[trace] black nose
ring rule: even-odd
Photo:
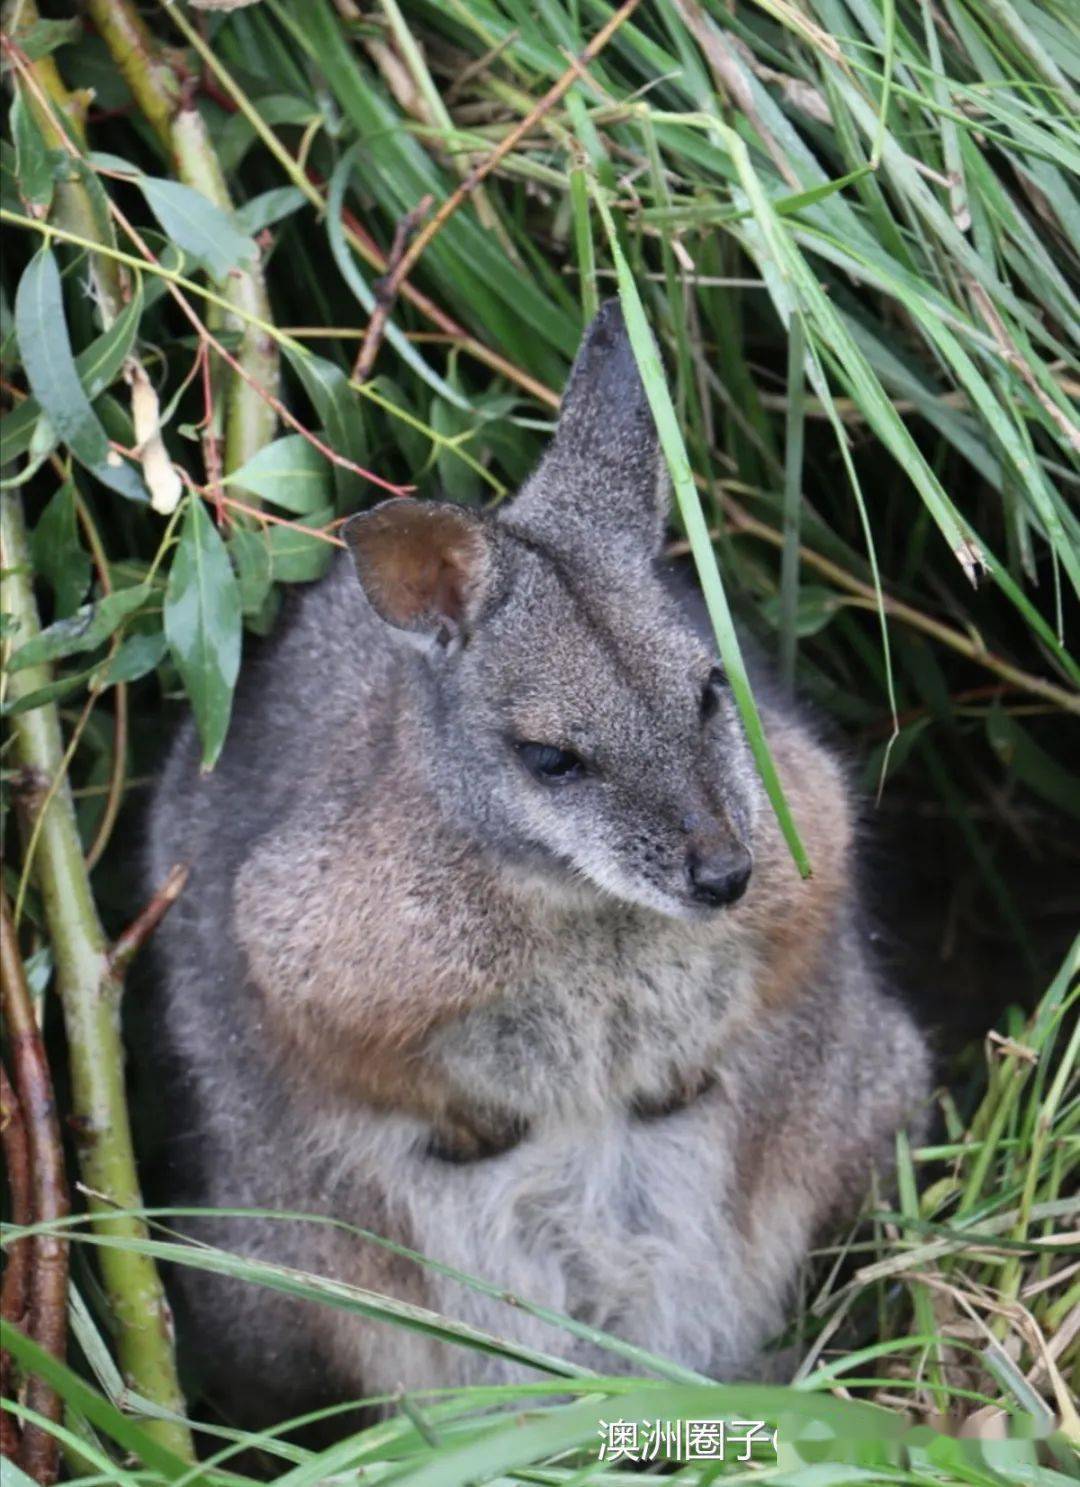
[[[693,896],[702,903],[717,907],[735,904],[745,893],[752,871],[752,857],[743,846],[714,853],[699,853],[692,850],[687,859],[687,872]]]

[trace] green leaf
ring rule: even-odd
[[[153,598],[154,590],[149,584],[140,584],[111,593],[95,602],[83,606],[73,615],[49,626],[16,650],[7,663],[7,669],[12,672],[93,650],[106,641],[127,617],[146,605]]]
[[[32,1478],[17,1465],[14,1460],[6,1459],[5,1468],[8,1474],[7,1481],[7,1487],[36,1487],[36,1481]]]
[[[293,214],[306,203],[305,193],[295,186],[285,186],[271,189],[254,197],[235,210],[234,223],[240,231],[252,237],[264,229]]]
[[[403,387],[384,373],[369,381],[368,387],[383,399],[384,410],[392,409],[407,416],[395,416],[394,412],[389,412],[387,433],[403,456],[409,480],[415,480],[432,461],[434,451],[430,438],[424,430],[419,411]]]
[[[800,638],[816,635],[833,619],[843,602],[841,596],[823,586],[808,585],[799,589],[793,618],[795,635]],[[761,607],[762,615],[772,627],[779,628],[781,623],[781,600],[777,597],[768,599]]]
[[[54,183],[50,154],[41,130],[26,101],[23,91],[19,86],[11,105],[10,125],[16,150],[16,170],[20,195],[38,215],[45,216],[52,199]]]
[[[245,617],[254,617],[261,613],[273,580],[269,542],[265,534],[244,528],[237,528],[229,539],[227,547],[235,568],[239,585],[242,611]]]
[[[362,467],[367,459],[368,451],[363,414],[358,396],[339,367],[326,359],[285,343],[283,349],[315,410],[329,446]],[[368,490],[367,482],[353,472],[336,466],[334,474],[339,510],[355,511],[362,505]]]
[[[27,450],[28,457],[25,465],[18,473],[0,480],[0,488],[7,489],[21,486],[31,479],[51,455],[57,444],[56,436],[48,419],[44,415],[40,415],[32,427]]]
[[[0,716],[9,717],[20,715],[51,703],[82,689],[93,674],[93,667],[80,673],[62,677],[17,698],[6,701],[0,706]]]
[[[129,499],[145,502],[148,498],[144,485],[134,470],[109,448],[108,438],[83,389],[73,357],[64,312],[60,275],[52,250],[46,245],[35,255],[21,277],[16,295],[15,316],[17,339],[30,387],[59,438],[69,447],[73,455],[103,483]]]
[[[29,61],[37,61],[63,45],[80,41],[83,29],[80,18],[62,20],[39,19],[19,31],[19,48]]]
[[[138,181],[147,202],[167,236],[200,265],[216,283],[224,281],[231,270],[251,262],[258,254],[253,240],[237,228],[230,216],[200,193],[178,182],[140,174]]]
[[[139,633],[128,636],[123,642],[112,659],[106,663],[97,680],[98,687],[102,688],[123,682],[134,682],[157,668],[166,653],[167,643],[163,631],[156,630],[149,633]]]
[[[205,270],[214,281],[222,283],[232,270],[251,263],[257,256],[257,248],[251,237],[237,227],[234,214],[223,210],[199,191],[171,179],[147,175],[129,161],[106,152],[94,152],[88,157],[91,163],[127,177],[140,189],[168,239]]]
[[[268,540],[273,576],[275,580],[290,582],[308,582],[323,577],[336,551],[334,543],[287,525],[274,525],[270,532]],[[333,507],[326,507],[309,515],[305,525],[315,528],[325,526],[334,516]]]
[[[200,499],[190,499],[170,573],[164,609],[164,623],[168,646],[192,705],[202,745],[203,767],[212,768],[220,753],[228,727],[241,652],[241,612],[239,588],[223,542]]]
[[[1077,777],[1059,764],[1037,744],[1026,729],[1000,707],[994,707],[987,715],[986,728],[989,741],[1001,763],[1026,785],[1059,811],[1080,820],[1080,786]]]
[[[332,468],[326,458],[303,435],[287,435],[264,446],[246,463],[227,477],[223,484],[234,484],[251,491],[276,505],[301,516],[307,516],[331,500],[331,478]]]
[[[466,505],[478,505],[483,493],[483,486],[478,474],[457,455],[456,448],[468,448],[470,441],[470,431],[474,431],[475,420],[465,415],[439,397],[432,401],[430,413],[431,427],[446,440],[455,440],[455,448],[440,444],[436,447],[436,465],[441,486],[449,498]]]
[[[89,588],[92,564],[80,542],[77,523],[74,485],[67,480],[57,491],[43,511],[35,527],[31,541],[31,549],[35,571],[47,580],[54,593],[57,619],[63,619],[74,613]]]
[[[64,1363],[24,1335],[5,1319],[0,1319],[0,1331],[4,1348],[18,1360],[24,1371],[44,1379],[72,1409],[113,1440],[127,1453],[139,1460],[162,1478],[171,1481],[190,1476],[189,1463],[176,1456],[158,1441],[152,1433],[111,1404]]]
[[[75,357],[76,371],[88,399],[95,400],[117,377],[133,345],[144,305],[141,277],[136,283],[131,299],[108,329]],[[41,413],[40,405],[35,397],[29,395],[17,408],[0,420],[0,443],[5,463],[21,454],[29,447]]]

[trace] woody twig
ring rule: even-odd
[[[32,1222],[29,1154],[25,1124],[17,1096],[4,1068],[0,1064],[0,1133],[8,1184],[10,1222],[19,1228]],[[31,1254],[31,1240],[22,1238],[7,1248],[0,1298],[0,1317],[20,1328],[24,1328],[28,1303]],[[0,1455],[12,1460],[17,1459],[21,1437],[15,1418],[6,1411],[0,1411]],[[11,1357],[8,1353],[0,1351],[0,1397],[12,1397]]]
[[[2,972],[2,1006],[9,1045],[15,1098],[25,1137],[24,1212],[29,1198],[30,1220],[37,1225],[65,1218],[70,1208],[59,1125],[50,1074],[26,979],[18,941],[6,895],[0,889],[0,968]],[[29,1263],[22,1288],[23,1327],[30,1337],[55,1357],[62,1358],[65,1353],[68,1269],[68,1242],[60,1234],[46,1232],[34,1235],[30,1242]],[[54,1482],[58,1471],[58,1440],[41,1425],[29,1422],[22,1431],[17,1463],[40,1484]],[[63,1405],[55,1391],[41,1379],[32,1375],[28,1382],[27,1405],[50,1422],[59,1422]],[[9,1099],[9,1089],[4,1089],[5,1105]],[[27,1265],[24,1256],[17,1263]]]
[[[429,193],[398,222],[387,262],[387,273],[373,285],[376,304],[371,316],[353,368],[353,379],[362,383],[370,376],[385,330],[386,324],[396,296],[395,272],[413,236],[430,209],[434,199]]]
[[[132,961],[143,947],[166,914],[182,893],[190,872],[186,865],[176,864],[170,870],[164,882],[132,923],[116,940],[108,956],[109,971],[114,980],[122,982]]]

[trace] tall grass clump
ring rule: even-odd
[[[1071,652],[1079,577],[1080,29],[1072,0],[375,0],[5,1],[1,60],[6,127],[0,149],[4,715],[3,1120],[7,1214],[3,1291],[5,1480],[116,1482],[499,1484],[628,1484],[640,1466],[597,1451],[611,1421],[735,1418],[763,1424],[752,1449],[677,1468],[690,1487],[750,1474],[779,1483],[1062,1483],[1075,1479],[1080,1432],[1078,960],[1080,668]],[[799,871],[812,870],[775,778],[740,655],[763,652],[845,744],[862,781],[885,970],[912,994],[937,1033],[943,1082],[931,1146],[899,1149],[897,1194],[877,1194],[860,1226],[809,1266],[784,1352],[796,1370],[792,1386],[720,1385],[609,1339],[620,1377],[585,1374],[560,1359],[560,1317],[547,1352],[522,1359],[532,1383],[385,1400],[380,1417],[325,1450],[297,1443],[292,1421],[257,1439],[236,1430],[178,1369],[158,1265],[185,1263],[498,1353],[509,1345],[430,1312],[176,1238],[173,1211],[144,1208],[127,1110],[121,1022],[127,968],[184,883],[179,871],[148,905],[130,901],[125,830],[183,702],[193,708],[208,769],[224,743],[246,637],[272,630],[285,588],[324,573],[345,515],[404,488],[482,505],[510,494],[538,456],[585,319],[614,294],[623,299],[678,495],[671,553],[695,562],[757,756]]]

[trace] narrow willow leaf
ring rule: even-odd
[[[170,571],[164,609],[164,626],[169,648],[191,702],[202,745],[203,768],[212,768],[221,751],[228,728],[241,651],[241,611],[239,590],[224,544],[200,499],[191,497]]]
[[[225,485],[235,484],[295,514],[306,517],[332,499],[332,467],[325,457],[302,434],[284,436],[264,446],[252,458],[226,478]]]
[[[471,431],[475,436],[475,421],[437,397],[432,403],[429,415],[430,426],[446,441],[457,441],[453,446],[448,442],[440,443],[436,450],[436,464],[440,485],[448,498],[466,505],[477,505],[483,494],[483,485],[476,471],[458,457],[456,450],[466,447]]]
[[[108,661],[97,677],[95,684],[99,689],[123,682],[133,682],[155,670],[165,656],[167,645],[164,633],[159,629],[150,633],[129,635],[123,642],[112,659]]]
[[[144,306],[141,277],[136,283],[131,299],[107,330],[74,357],[76,370],[87,397],[92,403],[118,376],[133,345]],[[34,396],[28,396],[10,413],[0,419],[0,448],[5,462],[15,458],[29,448],[42,409]]]
[[[329,446],[362,467],[368,456],[364,418],[358,394],[351,388],[344,372],[332,362],[286,343],[282,347],[315,410]],[[370,487],[357,473],[335,465],[334,477],[340,511],[353,511],[361,506]]]
[[[293,214],[305,204],[307,199],[302,191],[296,186],[286,186],[271,189],[254,197],[235,210],[234,215],[235,226],[243,233],[253,237],[259,232]]]
[[[139,584],[132,587],[118,590],[93,603],[82,606],[76,613],[49,626],[16,650],[7,662],[7,669],[12,672],[93,650],[106,641],[126,619],[151,601],[155,592],[149,584]]]
[[[21,87],[18,87],[12,101],[10,113],[10,125],[16,150],[16,168],[19,192],[33,215],[45,217],[52,199],[54,186],[51,156],[40,128],[27,102]]]
[[[62,619],[69,617],[78,607],[89,587],[92,568],[90,558],[79,541],[75,501],[75,491],[72,482],[65,481],[43,510],[33,531],[31,547],[35,571],[48,582],[53,591],[56,617]]]
[[[93,152],[89,157],[90,163],[127,178],[139,188],[166,236],[187,256],[194,260],[217,283],[223,282],[231,271],[251,263],[258,255],[253,238],[237,226],[234,213],[227,212],[196,190],[172,179],[149,175],[127,160],[106,152]]]
[[[229,538],[227,545],[237,576],[239,586],[242,612],[246,618],[260,615],[273,581],[269,543],[264,533],[238,527]]]
[[[267,539],[274,580],[289,582],[310,582],[324,575],[337,549],[333,543],[308,531],[302,531],[293,526],[275,524],[270,531]],[[334,509],[328,506],[310,514],[304,525],[316,529],[326,526],[333,519]]]
[[[80,19],[48,20],[39,18],[25,27],[20,27],[18,40],[20,49],[28,60],[36,61],[46,56],[64,44],[77,42],[82,35],[83,27]]]
[[[103,483],[127,498],[142,502],[149,500],[144,485],[135,471],[110,449],[108,438],[84,391],[73,357],[64,312],[60,274],[52,250],[45,246],[35,255],[21,277],[16,295],[15,316],[17,339],[30,387],[60,440],[68,445],[73,455]]]
[[[11,489],[19,487],[27,483],[47,461],[57,446],[57,440],[49,420],[40,413],[36,422],[33,426],[28,443],[26,464],[16,473],[0,480],[0,489]]]
[[[93,667],[80,673],[62,677],[41,687],[0,704],[0,716],[9,717],[16,716],[29,712],[70,695],[84,688],[93,673]]]
[[[178,182],[140,174],[138,181],[148,204],[165,232],[182,250],[204,268],[211,278],[219,283],[225,280],[230,271],[252,261],[258,253],[252,238],[239,230],[229,215],[200,193]]]

